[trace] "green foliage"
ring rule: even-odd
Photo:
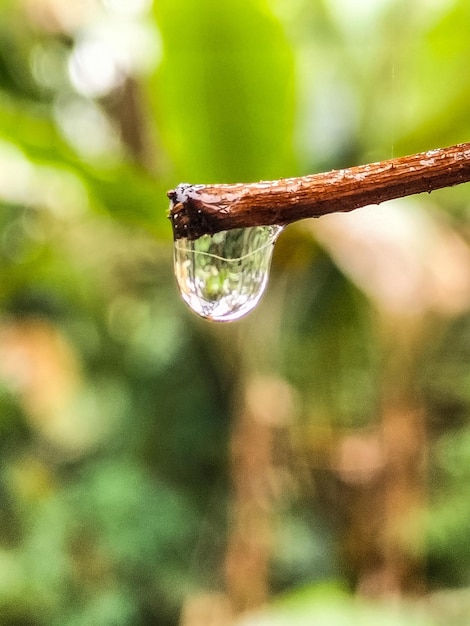
[[[274,611],[263,614],[252,622],[254,626],[264,626],[269,624],[275,626],[282,626],[290,624],[316,623],[335,626],[371,626],[375,624],[382,626],[438,626],[436,622],[421,611],[411,607],[384,610],[380,604],[352,599],[340,585],[333,583],[323,583],[323,584],[300,589],[276,602]]]
[[[165,191],[180,182],[245,181],[296,175],[465,141],[468,135],[468,32],[460,26],[469,20],[467,0],[411,5],[403,1],[368,3],[243,0],[160,0],[140,15],[117,11],[118,3],[78,3],[38,2],[3,2],[0,13],[0,622],[6,626],[177,624],[184,598],[203,589],[220,589],[230,516],[229,442],[243,385],[259,374],[272,373],[288,381],[294,398],[289,435],[282,439],[282,480],[294,488],[284,488],[275,517],[278,528],[271,561],[271,586],[281,597],[252,624],[317,623],[440,626],[452,613],[441,599],[400,609],[358,601],[345,591],[352,583],[351,564],[342,561],[347,501],[341,501],[341,488],[360,493],[360,482],[344,485],[333,454],[345,433],[371,434],[380,428],[382,407],[405,388],[425,412],[429,473],[429,509],[411,520],[424,540],[428,584],[437,589],[470,585],[469,509],[466,494],[470,474],[468,304],[456,306],[448,294],[445,307],[389,312],[316,236],[314,224],[289,228],[278,240],[271,289],[256,313],[233,327],[215,328],[192,318],[176,295]],[[439,232],[450,232],[463,264],[467,259],[468,190],[465,186],[414,200]],[[97,39],[108,51],[93,47],[96,75],[85,65],[86,51],[74,58],[80,45]],[[118,60],[117,82],[107,91],[89,91],[102,85],[113,60]],[[404,277],[432,266],[432,252],[424,264],[403,267]],[[408,329],[409,344],[393,333],[396,328]],[[80,65],[82,84],[71,71],[72,61]],[[335,576],[340,584],[317,584]]]
[[[292,131],[294,108],[293,56],[279,22],[270,13],[265,1],[229,1],[221,4],[211,0],[200,2],[193,0],[177,4],[168,0],[155,4],[155,12],[162,34],[165,52],[156,85],[156,98],[164,135],[170,145],[175,166],[190,182],[243,181],[286,176],[292,168]]]

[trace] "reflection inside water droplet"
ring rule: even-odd
[[[215,321],[233,321],[245,315],[255,307],[262,295],[267,283],[274,244],[282,226],[261,226],[224,231],[211,236],[205,235],[195,240],[181,239],[176,240],[174,253],[176,278],[182,298],[193,311],[202,317]]]

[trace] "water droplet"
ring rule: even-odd
[[[245,315],[253,309],[260,300],[267,283],[274,244],[283,227],[280,226],[261,226],[224,231],[211,236],[205,235],[195,240],[181,239],[176,240],[174,254],[176,278],[182,298],[193,311],[202,317],[215,321],[233,321]]]

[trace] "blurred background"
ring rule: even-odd
[[[188,311],[176,292],[166,191],[179,183],[239,182],[299,175],[399,156],[469,140],[470,3],[457,0],[153,0],[1,0],[0,13],[0,624],[7,626],[254,626],[379,624],[405,626],[468,625],[470,606],[470,189],[468,185],[288,226],[277,242],[269,289],[258,309],[240,322],[219,325],[201,321]]]

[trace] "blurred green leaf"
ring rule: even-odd
[[[292,149],[291,138],[294,110],[294,79],[292,54],[281,25],[269,11],[264,1],[230,0],[221,4],[214,0],[174,2],[169,0],[155,3],[155,12],[164,43],[164,56],[155,87],[154,95],[163,125],[162,131],[176,165],[177,172],[191,182],[227,182],[279,177],[292,171]]]

